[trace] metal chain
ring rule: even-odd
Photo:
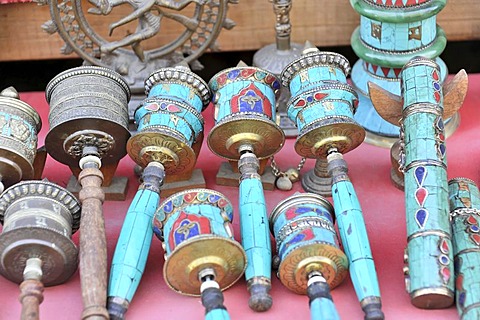
[[[275,177],[286,176],[286,172],[282,172],[278,166],[274,158],[274,156],[271,156],[270,159],[270,165],[272,169],[272,173],[273,173]],[[302,169],[306,161],[306,157],[302,157],[299,163],[296,168],[299,173],[301,169]]]

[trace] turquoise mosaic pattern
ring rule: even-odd
[[[362,41],[367,45],[380,50],[393,51],[397,52],[417,50],[430,44],[435,40],[437,32],[436,19],[435,15],[424,20],[405,23],[391,23],[378,21],[361,16],[360,23],[360,33]]]
[[[369,132],[375,135],[392,138],[398,137],[399,133],[398,127],[387,122],[380,117],[371,103],[368,94],[368,82],[375,83],[393,94],[400,95],[399,71],[411,59],[416,56],[422,56],[431,59],[436,59],[441,68],[441,83],[447,77],[448,71],[444,63],[438,57],[443,51],[446,45],[446,38],[444,32],[436,23],[436,16],[446,4],[446,0],[351,0],[351,5],[360,15],[360,26],[354,32],[351,39],[352,47],[360,59],[353,67],[351,76],[352,82],[360,97],[359,106],[354,119]]]
[[[310,310],[311,320],[339,320],[340,317],[332,300],[325,298],[317,298],[310,302]]]
[[[135,196],[127,212],[119,237],[113,258],[108,288],[108,297],[120,297],[125,299],[130,303],[136,291],[144,271],[151,243],[153,232],[151,226],[152,219],[159,202],[160,198],[159,194],[150,190],[144,189],[140,189]]]
[[[360,302],[368,297],[380,297],[380,291],[377,276],[366,229],[361,207],[351,181],[342,180],[332,185],[332,195],[338,227],[344,250],[348,259],[351,278],[358,298]]]
[[[239,203],[240,223],[242,244],[247,256],[247,267],[245,273],[245,277],[247,281],[255,277],[262,277],[271,278],[271,245],[268,221],[267,216],[267,209],[261,180],[256,178],[244,179],[240,182],[239,191]]]
[[[478,188],[474,182],[465,178],[457,178],[449,181],[449,194],[450,212],[452,219],[453,245],[455,272],[456,306],[461,319],[466,320],[480,319],[480,196]]]

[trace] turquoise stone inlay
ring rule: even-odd
[[[470,320],[478,319],[480,315],[480,236],[479,231],[480,211],[480,195],[479,190],[474,181],[466,178],[456,178],[450,180],[448,184],[449,190],[450,213],[452,220],[453,248],[455,271],[456,306],[461,319]]]
[[[332,300],[325,298],[318,298],[311,301],[310,306],[310,310],[311,320],[339,320],[340,317]]]

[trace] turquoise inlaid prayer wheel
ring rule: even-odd
[[[472,180],[465,178],[455,178],[448,181],[449,193],[450,212],[452,227],[454,264],[455,268],[455,297],[457,309],[461,319],[466,320],[480,319],[480,209],[480,196],[478,187]]]
[[[434,61],[426,58],[414,58],[405,65],[401,72],[403,99],[402,142],[400,159],[401,167],[404,171],[407,233],[406,261],[408,265],[405,270],[407,290],[414,305],[421,308],[442,308],[450,306],[453,302],[454,291],[453,262],[453,252],[449,217],[444,128],[442,119],[443,111],[443,97],[440,76],[440,69]]]
[[[348,262],[347,258],[339,246],[339,242],[334,227],[333,207],[324,197],[311,193],[297,193],[279,203],[273,210],[269,218],[271,231],[275,238],[277,245],[277,251],[280,261],[278,273],[281,281],[287,288],[299,294],[307,294],[308,274],[313,271],[320,271],[332,289],[341,283],[347,275],[348,267]]]
[[[275,238],[277,245],[277,253],[280,261],[278,275],[282,283],[293,292],[300,294],[307,294],[310,299],[311,319],[339,319],[337,311],[330,295],[330,291],[342,282],[348,274],[348,260],[345,254],[340,250],[337,236],[334,228],[333,207],[325,198],[313,193],[296,193],[279,203],[274,209],[269,219],[271,231]],[[320,281],[312,281],[316,278],[320,278]]]
[[[248,66],[241,61],[236,67],[224,70],[218,73],[210,80],[209,85],[212,90],[215,109],[215,125],[210,132],[208,138],[208,146],[213,153],[228,160],[238,161],[238,168],[240,173],[239,198],[240,221],[242,240],[242,245],[246,253],[248,263],[245,273],[248,289],[250,293],[249,306],[256,311],[266,311],[272,306],[272,300],[269,293],[271,286],[271,243],[267,220],[267,209],[259,170],[260,166],[259,159],[267,159],[279,151],[283,145],[285,137],[282,129],[275,123],[276,115],[275,99],[279,96],[280,82],[274,74],[262,69]]]
[[[416,56],[421,56],[431,59],[435,59],[440,68],[439,76],[441,84],[448,74],[447,66],[439,57],[446,45],[446,39],[444,31],[436,23],[436,16],[445,6],[447,0],[350,0],[351,5],[360,15],[360,26],[352,33],[351,44],[354,51],[360,59],[352,68],[352,83],[359,95],[359,106],[354,118],[367,130],[367,142],[386,146],[395,141],[399,134],[398,127],[382,119],[373,107],[368,94],[368,82],[373,82],[393,94],[400,95],[400,70],[411,59]]]
[[[240,156],[239,147],[247,143],[252,146],[256,155],[259,159],[267,158],[279,151],[284,143],[284,134],[282,130],[276,123],[276,106],[275,102],[281,86],[279,80],[274,74],[262,69],[239,64],[237,67],[224,70],[218,73],[210,80],[209,85],[213,93],[213,102],[215,106],[215,125],[209,134],[208,141],[209,148],[219,156],[231,160],[238,160]]]
[[[215,295],[217,299],[222,300],[219,290],[223,290],[231,286],[242,276],[246,266],[246,256],[242,246],[233,238],[233,228],[231,224],[233,219],[233,207],[229,200],[221,193],[207,189],[190,189],[176,194],[165,199],[156,211],[153,222],[153,231],[162,242],[165,253],[165,261],[163,272],[165,280],[170,288],[179,293],[189,295],[202,295],[202,300],[207,310],[206,319],[225,319],[225,309],[220,307],[208,307],[208,294]],[[218,285],[206,285],[214,283]]]
[[[145,82],[146,92],[148,96],[136,110],[134,116],[138,131],[127,143],[127,150],[134,161],[144,167],[151,161],[157,161],[162,162],[168,174],[177,174],[187,171],[191,171],[194,167],[203,138],[204,119],[201,113],[208,105],[210,101],[210,91],[207,84],[197,75],[193,73],[186,67],[179,66],[168,68],[162,68],[152,74]]]
[[[326,158],[328,149],[335,147],[343,154],[355,148],[362,143],[365,135],[364,129],[352,119],[358,102],[357,94],[346,82],[346,77],[350,69],[349,62],[341,55],[331,52],[322,52],[315,49],[306,52],[287,66],[282,73],[282,85],[289,87],[292,96],[287,105],[287,113],[290,119],[296,123],[299,133],[295,145],[296,152],[303,157],[312,158]]]

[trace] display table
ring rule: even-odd
[[[406,239],[404,194],[390,183],[390,150],[364,144],[345,156],[349,166],[349,172],[362,206],[379,279],[384,312],[388,320],[401,319],[458,319],[455,307],[442,310],[420,310],[411,305],[409,297],[405,290],[403,272],[403,255]],[[162,274],[164,252],[158,239],[154,238],[144,276],[127,314],[127,319],[203,319],[204,310],[199,298],[179,295],[168,288]],[[469,91],[463,107],[460,112],[461,120],[459,129],[447,141],[448,179],[459,176],[467,177],[478,183],[480,172],[480,145],[479,132],[480,112],[476,111],[480,103],[480,75],[470,75]],[[232,287],[224,292],[226,306],[232,319],[309,319],[308,298],[288,291],[274,276],[271,293],[274,302],[271,310],[265,313],[255,313],[248,308],[249,295],[243,278]],[[45,289],[43,302],[40,307],[40,319],[79,319],[82,309],[82,302],[78,270],[67,283]],[[127,209],[138,187],[138,182],[133,172],[134,163],[127,155],[119,164],[117,175],[129,177],[127,200],[122,202],[109,201],[104,203],[105,226],[107,231],[108,259],[110,264]],[[208,187],[223,193],[234,203],[234,208],[238,208],[238,188],[215,185],[215,176],[222,160],[210,152],[205,140],[197,166],[202,169]],[[342,319],[363,319],[363,313],[356,297],[351,281],[348,277],[340,286],[333,290],[332,296]],[[20,309],[18,285],[0,277],[0,319],[20,319]],[[42,146],[48,129],[48,107],[43,92],[21,93],[21,99],[36,108],[41,114],[43,126],[39,136],[39,146]],[[71,173],[67,167],[48,157],[43,177],[66,187]],[[288,139],[276,159],[277,164],[284,169],[297,166],[299,159],[293,148],[294,139]],[[265,191],[269,213],[281,201],[295,192],[302,191],[300,183],[295,183],[292,191]],[[203,113],[206,119],[205,134],[213,127],[212,107]],[[238,213],[236,209],[234,221],[235,238],[240,240]],[[315,161],[311,159],[306,162],[303,172],[313,168]],[[79,232],[72,238],[78,244]]]

